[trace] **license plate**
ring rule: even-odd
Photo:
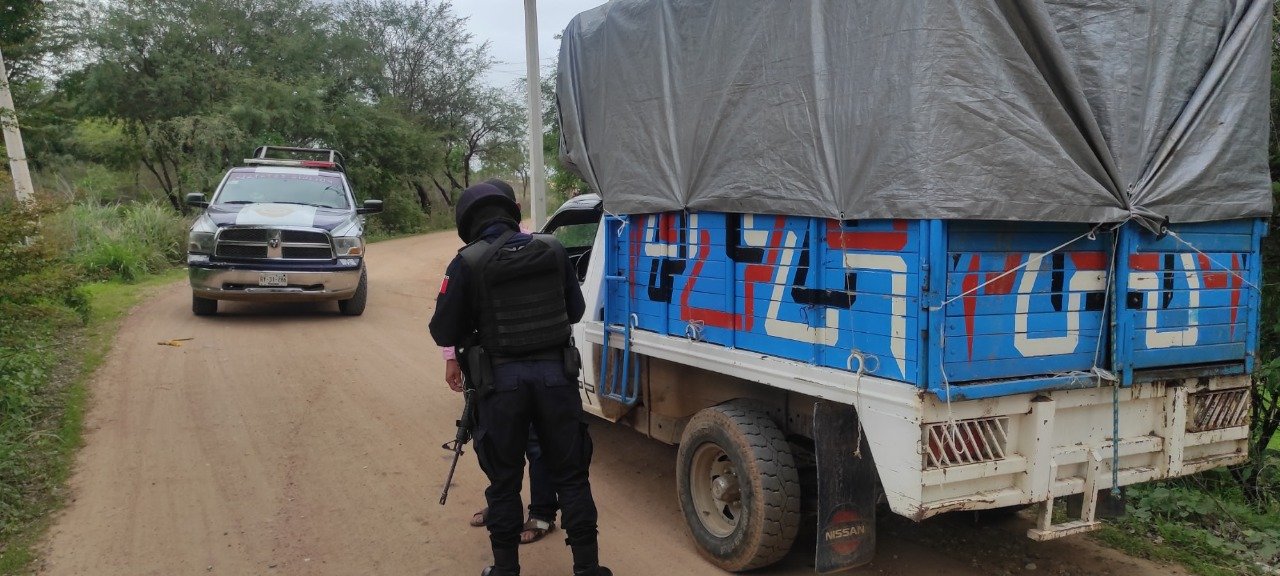
[[[261,273],[260,275],[259,286],[276,287],[282,287],[287,286],[287,274],[283,273]]]

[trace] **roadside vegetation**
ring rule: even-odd
[[[261,144],[334,147],[344,151],[359,199],[382,199],[386,211],[370,220],[372,240],[450,227],[456,196],[469,184],[494,176],[511,180],[520,190],[527,181],[521,84],[497,88],[485,79],[497,63],[445,0],[0,0],[0,38],[36,184],[38,201],[29,207],[14,203],[7,172],[0,172],[0,502],[0,575],[25,571],[45,516],[59,505],[87,403],[86,379],[104,356],[117,320],[151,283],[171,281],[183,259],[190,214],[182,199],[190,192],[211,193],[221,173]],[[1251,461],[1237,468],[1129,489],[1127,517],[1110,523],[1100,539],[1136,555],[1183,563],[1199,574],[1280,574],[1280,264],[1280,233],[1274,220],[1264,247],[1264,303],[1253,405]],[[551,208],[586,186],[556,165],[559,130],[554,117],[554,77],[549,73],[542,87]],[[1280,129],[1272,122],[1272,178],[1280,200]],[[1272,117],[1280,119],[1280,65],[1273,61]]]
[[[383,199],[385,212],[369,220],[371,241],[452,227],[453,204],[463,188],[488,177],[503,177],[522,189],[527,180],[523,85],[495,86],[485,78],[496,64],[486,44],[471,37],[448,0],[0,0],[0,39],[38,199],[31,206],[16,203],[4,153],[0,187],[0,574],[25,573],[48,514],[61,503],[88,398],[85,382],[107,352],[117,321],[150,285],[178,280],[192,213],[183,202],[189,192],[212,193],[222,173],[262,144],[333,147],[343,151],[358,199]],[[554,181],[549,208],[554,209],[579,183],[562,177]],[[548,133],[549,170],[555,176],[557,135]]]
[[[85,380],[105,355],[118,317],[141,295],[136,283],[151,275],[172,269],[185,238],[185,218],[147,205],[93,209],[77,205],[38,204],[27,208],[13,203],[0,203],[0,319],[0,427],[0,575],[21,571],[31,559],[30,546],[42,526],[43,517],[58,505],[79,438],[86,399]],[[153,277],[174,280],[173,274]]]

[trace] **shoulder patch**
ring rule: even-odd
[[[445,275],[443,278],[439,293],[442,294],[446,293],[447,291],[449,280],[449,276]]]

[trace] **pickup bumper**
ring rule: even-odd
[[[351,298],[356,292],[363,269],[362,265],[350,268],[319,269],[315,268],[299,269],[291,267],[269,268],[232,267],[211,265],[189,265],[189,278],[194,295],[207,299],[270,302],[291,302],[341,300]],[[286,274],[287,286],[259,286],[263,273],[272,274]]]

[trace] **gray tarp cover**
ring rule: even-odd
[[[1267,158],[1271,0],[616,0],[577,16],[565,31],[560,53],[558,95],[562,126],[561,159],[604,196],[607,209],[620,214],[686,209],[800,215],[839,218],[936,218],[1094,222],[1169,217],[1174,223],[1270,215],[1271,197]]]

